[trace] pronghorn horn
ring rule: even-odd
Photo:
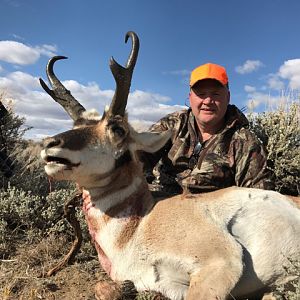
[[[72,95],[69,90],[67,90],[64,86],[59,80],[54,73],[53,68],[54,63],[58,60],[63,59],[68,59],[64,56],[55,56],[50,59],[47,65],[46,69],[46,73],[51,86],[53,89],[51,90],[44,81],[40,78],[39,80],[41,85],[46,92],[57,102],[61,105],[74,121],[78,119],[85,110],[85,109]]]
[[[125,37],[125,43],[127,43],[129,36],[132,41],[132,48],[125,67],[122,66],[115,61],[113,57],[110,60],[110,68],[115,79],[116,83],[116,89],[108,113],[112,115],[119,115],[124,116],[129,92],[130,88],[132,75],[137,59],[139,48],[139,40],[137,35],[133,31],[128,31]]]

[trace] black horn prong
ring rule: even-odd
[[[119,115],[124,116],[127,103],[127,99],[129,94],[133,70],[135,66],[137,59],[139,48],[139,39],[135,32],[130,31],[125,34],[125,44],[130,37],[132,41],[132,47],[125,67],[122,66],[115,61],[113,57],[110,60],[110,68],[115,79],[116,83],[116,88],[114,96],[108,112],[112,115]]]
[[[60,104],[74,121],[78,119],[85,110],[85,109],[72,95],[65,87],[56,76],[53,70],[54,63],[58,60],[63,59],[68,59],[64,56],[53,56],[49,61],[46,68],[46,73],[50,84],[52,88],[51,90],[44,81],[40,78],[39,80],[42,87],[54,100]]]
[[[45,91],[52,97],[53,97],[53,92],[47,85],[42,78],[39,78],[39,80],[40,84]]]
[[[126,68],[121,65],[112,57],[111,56],[109,64],[111,69],[111,71],[115,72],[116,73],[115,75],[117,76],[117,73],[120,69],[123,70],[124,73],[126,70]]]

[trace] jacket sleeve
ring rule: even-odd
[[[267,165],[267,156],[266,151],[262,144],[255,135],[250,130],[246,128],[242,128],[238,133],[238,138],[233,141],[234,145],[235,175],[235,181],[237,186],[246,187],[257,188],[271,190],[275,189],[274,177]]]

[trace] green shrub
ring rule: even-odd
[[[254,131],[266,146],[268,153],[268,159],[271,170],[274,172],[276,189],[278,191],[285,194],[296,195],[300,194],[300,129],[300,104],[296,103],[291,103],[286,109],[282,106],[275,111],[267,112],[254,116],[253,113],[250,117],[251,125]]]
[[[14,245],[19,239],[29,243],[39,240],[52,234],[63,234],[71,241],[74,235],[73,230],[65,218],[63,210],[65,202],[69,200],[73,196],[74,190],[59,190],[52,192],[47,197],[35,195],[30,192],[26,192],[10,186],[5,190],[0,190],[0,250],[0,257],[6,257],[11,251],[11,247],[15,249]],[[89,238],[86,222],[83,217],[82,211],[79,207],[75,215],[80,222],[83,233],[84,240],[88,242]]]

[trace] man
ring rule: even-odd
[[[266,153],[262,145],[253,132],[248,129],[249,124],[247,119],[237,107],[229,104],[230,100],[230,94],[226,70],[221,66],[210,63],[198,67],[191,72],[189,97],[190,105],[189,109],[170,114],[163,118],[151,127],[150,131],[161,132],[172,128],[173,134],[170,140],[161,150],[154,154],[143,154],[141,158],[144,162],[146,174],[154,174],[154,178],[148,175],[148,180],[154,179],[150,188],[169,194],[179,193],[185,190],[196,193],[211,191],[235,185],[240,186],[267,189],[273,189],[274,185],[271,175],[267,167]]]

